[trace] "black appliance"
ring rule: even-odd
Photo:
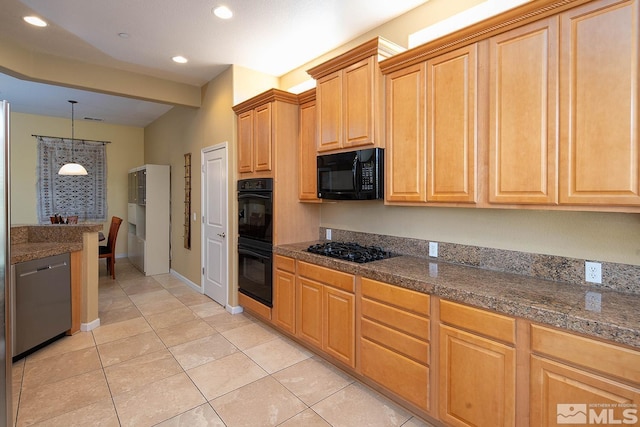
[[[384,150],[379,148],[374,148],[348,152],[317,156],[317,178],[318,198],[324,199],[347,200],[363,200],[382,199],[384,195],[383,182],[384,172]]]
[[[272,226],[273,202],[272,198],[273,190],[273,180],[270,178],[260,178],[258,179],[250,179],[238,180],[238,226],[239,236],[245,237],[258,240],[265,242],[272,243]]]
[[[339,259],[351,261],[359,263],[364,263],[393,257],[395,255],[388,251],[376,246],[363,246],[359,244],[350,242],[334,242],[330,242],[315,244],[308,247],[307,251],[314,253]]]
[[[238,253],[239,271],[238,284],[240,292],[272,308],[272,246],[273,228],[272,224],[273,202],[273,180],[269,178],[260,178],[256,179],[238,180]]]

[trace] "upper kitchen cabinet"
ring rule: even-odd
[[[243,178],[256,177],[273,177],[273,157],[274,145],[281,139],[293,137],[297,134],[297,117],[296,113],[298,102],[297,95],[276,89],[272,89],[233,107],[237,116],[238,136],[238,171]]]
[[[640,149],[638,122],[640,51],[640,14],[637,0],[536,0],[522,5],[488,19],[386,59],[379,64],[385,82],[386,144],[386,203],[568,210],[640,212]]]
[[[427,152],[427,201],[472,203],[476,201],[476,167],[478,130],[477,125],[478,99],[477,95],[478,67],[478,44],[473,44],[431,59],[427,61],[427,84],[426,88],[427,102],[427,130],[426,134]]]
[[[425,104],[426,66],[423,62],[391,73],[386,76],[386,148],[385,196],[386,202],[426,202],[426,121]]]
[[[558,136],[557,129],[558,107],[558,17],[552,17],[497,35],[489,40],[490,59],[489,102],[489,202],[507,204],[557,204]]]
[[[560,85],[560,199],[560,204],[619,206],[640,206],[640,188],[638,124],[639,71],[639,17],[638,0],[628,1],[601,0],[592,2],[564,13],[560,17],[560,38],[561,42]]]
[[[477,195],[478,95],[479,47],[476,43],[394,71],[386,75],[386,150],[387,154],[386,185],[386,203],[423,203],[427,202],[450,203],[475,203]]]
[[[317,152],[323,152],[349,149],[353,147],[368,146],[383,147],[382,134],[382,81],[378,62],[405,49],[381,38],[377,37],[341,55],[307,71],[317,82],[316,92],[317,142]]]
[[[299,95],[299,136],[298,140],[299,152],[299,156],[298,171],[299,169],[298,196],[300,201],[309,202],[320,202],[317,196],[317,188],[316,129],[316,94],[315,88],[304,92]]]

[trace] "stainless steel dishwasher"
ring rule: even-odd
[[[15,264],[12,268],[12,304],[13,356],[19,355],[65,332],[71,328],[71,293],[70,270],[70,256],[68,253]]]

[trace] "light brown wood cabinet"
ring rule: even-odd
[[[237,117],[238,139],[238,172],[242,174],[242,178],[273,176],[274,162],[274,146],[278,141],[285,140],[292,134],[297,136],[298,128],[296,111],[298,102],[297,95],[275,89],[272,89],[233,107]]]
[[[382,112],[382,84],[378,61],[404,50],[400,47],[379,37],[378,37],[307,71],[317,82],[316,92],[317,112],[317,153],[367,146],[384,147],[381,131]]]
[[[639,159],[640,153],[638,104],[640,93],[639,83],[640,23],[637,0],[629,1],[600,0],[588,3],[560,15],[561,64],[560,83],[560,204],[640,206],[640,180]]]
[[[355,369],[355,279],[353,275],[304,262],[297,261],[297,303],[296,307],[297,325],[297,337],[322,350],[333,358],[350,367]]]
[[[570,417],[574,417],[575,424],[597,424],[614,425],[635,424],[638,420],[637,406],[640,402],[640,352],[603,342],[574,335],[566,332],[532,324],[531,332],[532,354],[530,364],[531,398],[531,425],[546,426],[566,425]],[[624,409],[637,409],[633,412],[625,414]]]
[[[558,56],[559,48],[558,27],[558,17],[552,17],[500,34],[489,39],[490,62],[489,99],[490,106],[489,121],[489,202],[505,204],[557,204],[558,146],[557,120],[558,116]]]
[[[299,170],[298,195],[300,201],[309,202],[320,202],[317,196],[317,162],[316,158],[317,154],[316,147],[316,103],[315,88],[299,95],[299,136],[298,140],[299,148],[299,161],[298,166]]]
[[[272,320],[275,325],[292,334],[296,333],[296,295],[295,272],[295,260],[292,258],[275,255],[274,260],[273,302],[272,313]]]
[[[458,32],[399,54],[380,63],[386,86],[387,183],[385,201],[391,204],[447,203],[452,206],[473,202],[478,207],[536,208],[542,206],[547,209],[638,212],[640,204],[640,154],[638,106],[640,94],[640,25],[638,0],[604,0],[565,2],[555,0],[541,0],[526,4]],[[421,87],[419,65],[427,63],[426,88]],[[419,99],[426,96],[426,121]],[[465,56],[457,56],[456,52],[469,50]],[[426,161],[423,165],[422,150],[426,151]],[[426,149],[421,146],[423,139],[428,140]]]
[[[453,426],[511,426],[515,425],[516,376],[515,319],[459,304],[440,300],[439,351],[439,419]]]
[[[473,44],[428,60],[426,65],[427,73],[426,93],[427,97],[427,201],[440,202],[455,202],[472,203],[476,201],[477,192],[476,181],[478,132],[477,125],[478,98],[477,94],[478,70],[478,44]]]
[[[427,202],[446,203],[475,203],[477,199],[478,94],[476,88],[478,84],[478,44],[473,44],[431,59],[424,63],[412,65],[386,75],[387,165],[385,199],[387,203],[423,203]]]
[[[424,411],[429,411],[430,320],[430,295],[420,293],[366,278],[361,278],[361,308],[359,345],[360,369],[361,373]]]
[[[425,110],[426,96],[425,88],[426,82],[426,64],[420,63],[391,73],[386,76],[386,142],[385,201],[390,202],[426,202],[426,114]]]

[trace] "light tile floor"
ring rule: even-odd
[[[100,327],[90,332],[83,332],[59,340],[15,363],[13,367],[13,389],[14,417],[17,426],[231,426],[390,426],[421,427],[429,426],[408,412],[245,313],[232,315],[209,298],[200,294],[171,274],[145,277],[126,261],[118,259],[117,264],[117,280],[111,280],[101,264],[99,296]]]

